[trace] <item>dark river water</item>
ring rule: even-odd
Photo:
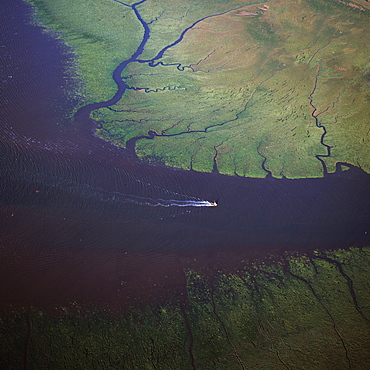
[[[65,116],[76,102],[65,93],[74,85],[64,70],[73,59],[71,51],[40,28],[29,24],[31,8],[19,1],[6,0],[1,8],[1,131],[0,135],[1,183],[0,255],[2,262],[0,269],[0,300],[2,306],[55,305],[73,301],[124,305],[133,295],[142,301],[171,293],[184,283],[182,269],[190,259],[199,259],[206,265],[214,263],[229,265],[242,258],[260,257],[288,250],[311,251],[317,248],[335,248],[370,244],[370,176],[356,167],[318,179],[289,180],[244,178],[173,169],[141,163],[129,153],[95,137],[90,120],[68,125]],[[210,207],[207,202],[218,199],[218,207]],[[153,281],[161,282],[161,288],[153,289]],[[124,279],[125,289],[121,289]]]

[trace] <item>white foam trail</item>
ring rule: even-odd
[[[121,193],[114,193],[113,197],[106,199],[100,199],[107,201],[115,201],[123,203],[133,203],[139,205],[144,205],[154,207],[213,207],[218,204],[204,200],[185,200],[163,199],[155,199],[123,194]]]
[[[166,199],[160,199],[162,198],[154,199],[152,198],[126,194],[118,192],[109,192],[97,187],[93,187],[89,185],[81,185],[71,182],[59,183],[59,187],[72,191],[76,191],[80,194],[86,197],[93,197],[105,202],[110,202],[129,203],[139,205],[154,207],[212,207],[217,206],[216,202],[212,202],[195,198],[186,200]]]
[[[186,200],[182,201],[169,199],[170,200],[157,199],[156,200],[152,200],[153,204],[147,204],[150,205],[154,206],[171,207],[211,207],[216,206],[216,204],[208,201],[203,200],[193,201],[195,200],[190,200],[186,201]]]

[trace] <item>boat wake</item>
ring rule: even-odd
[[[124,203],[134,203],[138,205],[141,205],[155,207],[212,207],[217,205],[213,202],[211,202],[204,200],[185,200],[163,199],[155,199],[147,198],[136,196],[120,194],[116,193],[113,198],[107,200],[117,201]]]
[[[143,205],[155,207],[213,207],[217,205],[215,202],[211,202],[204,200],[181,200],[167,199],[169,200],[161,199],[155,199],[145,198],[134,196],[130,196],[126,195],[125,199],[110,199],[112,200],[116,200],[124,202],[131,202],[139,205]]]
[[[217,206],[217,202],[213,201],[213,202],[189,196],[188,198],[193,198],[191,199],[167,199],[146,197],[135,195],[126,194],[119,192],[110,192],[98,187],[93,187],[89,185],[78,185],[74,183],[66,183],[62,184],[60,182],[57,186],[70,192],[77,193],[83,197],[99,199],[99,201],[106,202],[124,203],[144,206],[155,207],[213,207]]]

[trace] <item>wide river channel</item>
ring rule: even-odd
[[[88,121],[85,125],[66,124],[64,116],[76,102],[65,93],[73,86],[73,80],[66,78],[65,67],[73,61],[71,51],[40,28],[30,24],[31,8],[20,1],[6,0],[1,10],[2,37],[1,44],[1,130],[0,134],[1,184],[0,252],[2,263],[0,270],[0,299],[2,305],[61,304],[68,300],[124,303],[125,297],[117,298],[116,285],[124,278],[132,281],[132,290],[144,295],[146,280],[163,279],[173,273],[172,285],[181,280],[182,260],[202,257],[206,264],[217,259],[225,265],[242,256],[258,257],[287,250],[311,251],[317,248],[336,248],[370,244],[370,176],[356,167],[317,179],[258,179],[174,169],[142,163],[129,153],[95,137]],[[217,208],[209,205],[218,199]]]

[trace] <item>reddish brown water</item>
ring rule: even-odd
[[[72,56],[62,43],[25,22],[31,9],[20,2],[7,0],[2,10],[3,26],[2,56],[3,74],[0,145],[1,167],[0,304],[4,308],[34,305],[44,307],[90,304],[101,306],[123,307],[181,295],[185,285],[184,267],[192,266],[208,269],[215,265],[231,270],[244,258],[262,258],[270,253],[280,253],[288,249],[308,252],[316,248],[334,248],[369,244],[370,206],[370,176],[355,168],[320,179],[287,180],[242,178],[178,170],[140,163],[125,151],[94,137],[91,122],[87,120],[68,126],[64,117],[75,101],[69,101],[65,92],[72,82],[63,71]],[[190,207],[192,202],[219,200],[217,207]],[[190,202],[188,207],[177,206],[179,202]]]

